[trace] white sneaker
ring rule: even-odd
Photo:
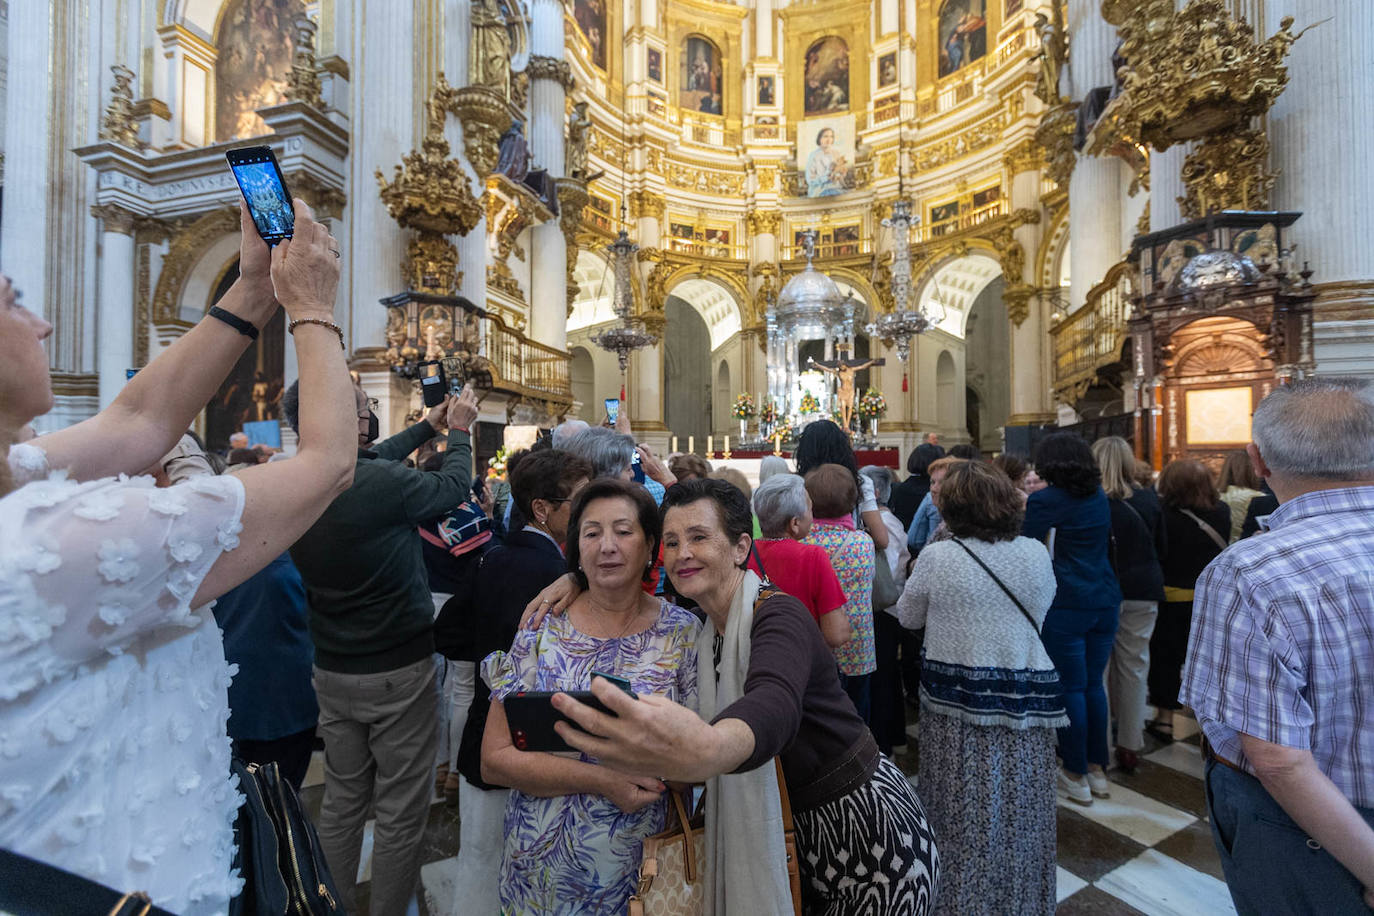
[[[1060,767],[1057,778],[1057,793],[1070,801],[1083,806],[1091,806],[1093,802],[1093,796],[1087,780],[1084,776],[1073,776]]]
[[[1097,798],[1106,799],[1110,798],[1110,784],[1104,772],[1100,770],[1089,769],[1086,775],[1086,780],[1092,796]]]

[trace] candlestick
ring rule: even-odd
[[[713,435],[708,435],[707,440],[707,457],[709,458],[714,456],[713,439]]]
[[[694,439],[694,435],[689,435],[687,453],[691,454],[695,454]]]
[[[724,437],[723,452],[730,452],[730,438],[727,434]]]
[[[678,437],[674,435],[671,438],[670,452],[676,453],[678,448]]]
[[[774,438],[774,455],[781,455],[781,438],[780,434],[776,434]]]

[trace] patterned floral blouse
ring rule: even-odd
[[[816,520],[804,543],[820,546],[828,553],[846,596],[845,612],[851,626],[851,639],[834,651],[841,673],[850,676],[859,676],[875,672],[876,666],[872,611],[872,587],[875,570],[875,550],[872,538],[864,532],[855,529],[850,518]]]
[[[545,798],[528,796],[512,790],[505,814],[505,844],[500,875],[501,901],[503,914],[550,914],[554,916],[621,916],[635,887],[644,838],[664,829],[668,799],[626,815],[611,800],[598,795],[582,794]],[[520,630],[509,652],[493,653],[482,662],[482,677],[491,688],[491,700],[500,701],[520,690],[587,690],[593,669],[628,678],[636,693],[662,696],[695,709],[697,702],[697,638],[701,624],[691,612],[663,601],[657,622],[646,631],[617,639],[596,639],[575,629],[566,616],[549,616],[538,631]],[[596,760],[584,754],[579,759],[595,764]]]

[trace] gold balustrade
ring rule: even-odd
[[[912,227],[911,234],[913,243],[929,242],[934,239],[960,231],[973,228],[1005,215],[1009,212],[1007,199],[1000,199],[982,207],[965,211],[955,217],[936,223],[921,223]]]
[[[1089,387],[1096,378],[1099,369],[1120,360],[1134,289],[1133,275],[1130,263],[1122,262],[1113,266],[1102,281],[1088,292],[1084,306],[1051,328],[1055,356],[1054,373],[1054,389],[1064,400],[1071,401]]]
[[[496,315],[490,314],[481,319],[484,354],[491,365],[494,388],[547,400],[571,402],[572,392],[569,371],[569,355],[565,352],[529,339],[522,333],[509,327]]]

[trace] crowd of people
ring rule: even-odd
[[[1357,912],[1374,905],[1374,712],[1374,384],[1335,379],[1300,381],[1274,391],[1254,411],[1254,443],[1213,470],[1184,456],[1153,472],[1123,439],[1050,433],[1026,457],[925,440],[910,453],[904,480],[887,467],[859,467],[847,435],[829,420],[806,426],[793,458],[764,460],[757,481],[689,454],[660,459],[627,429],[569,420],[508,460],[504,481],[474,480],[475,395],[467,389],[381,442],[374,402],[347,370],[332,312],[339,273],[336,242],[298,201],[294,238],[269,252],[244,215],[240,276],[219,307],[257,328],[285,308],[301,372],[281,403],[299,444],[293,457],[237,446],[225,462],[184,434],[249,342],[237,323],[211,315],[135,376],[112,406],[88,422],[27,441],[26,424],[52,406],[42,342],[52,329],[0,286],[0,629],[0,872],[55,868],[180,913],[227,913],[244,888],[231,827],[242,798],[229,758],[276,766],[298,788],[320,741],[325,775],[317,835],[344,912],[355,912],[365,824],[374,819],[369,909],[378,915],[414,912],[426,824],[437,789],[457,803],[461,828],[452,913],[622,914],[641,890],[643,841],[674,823],[673,793],[704,813],[706,911],[722,914],[1030,914],[1055,910],[1056,799],[1084,806],[1111,795],[1110,768],[1136,769],[1147,734],[1168,743],[1179,714],[1195,715],[1203,731],[1210,827],[1239,913]],[[506,718],[511,696],[550,690],[570,754],[526,750]],[[801,896],[794,903],[782,806],[793,817]],[[894,758],[915,753],[919,773],[909,780]]]

